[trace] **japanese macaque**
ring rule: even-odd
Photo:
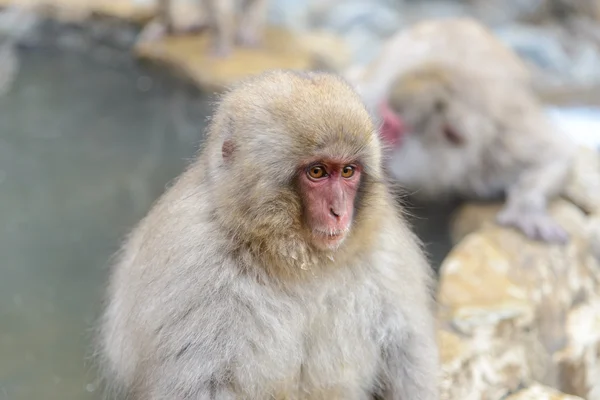
[[[246,79],[224,94],[212,119],[203,151],[190,167],[163,196],[127,240],[110,279],[107,307],[101,324],[100,349],[108,381],[131,400],[182,399],[357,399],[437,400],[438,354],[434,328],[431,270],[419,244],[392,197],[383,178],[381,144],[375,126],[357,93],[342,79],[328,73],[273,71]]]
[[[370,111],[376,111],[382,100],[389,96],[389,91],[397,77],[419,66],[425,62],[437,62],[456,67],[472,75],[505,82],[510,81],[525,87],[533,86],[531,74],[520,58],[510,49],[496,38],[488,28],[471,18],[444,18],[428,20],[418,23],[392,36],[383,46],[377,57],[370,63],[365,66],[353,67],[347,70],[344,75],[357,89]]]
[[[210,28],[212,36],[212,45],[211,50],[212,54],[218,57],[225,57],[229,55],[236,44],[248,47],[255,47],[262,44],[268,9],[268,0],[239,0],[240,5],[237,0],[190,0],[197,5],[200,17],[196,16],[197,22],[185,24],[182,28],[176,27],[175,20],[180,14],[189,13],[183,6],[182,11],[178,13],[175,4],[178,0],[159,0],[159,11],[162,29],[159,34],[160,28],[151,28],[152,34],[146,33],[146,36],[155,38],[166,33],[171,34],[179,32],[185,32],[200,29],[205,26]],[[186,14],[181,17],[186,19]]]
[[[394,178],[418,198],[431,200],[452,195],[473,199],[492,199],[502,195],[506,195],[506,203],[496,218],[500,224],[517,228],[529,238],[548,242],[563,243],[568,240],[568,233],[547,212],[548,201],[561,194],[569,174],[575,146],[553,126],[533,95],[521,85],[505,80],[476,76],[459,68],[433,62],[424,64],[399,76],[391,85],[387,99],[381,102],[380,107],[383,120],[382,138],[390,144],[389,171]]]

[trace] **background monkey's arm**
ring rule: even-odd
[[[514,184],[508,188],[506,202],[504,206],[497,216],[497,221],[502,225],[511,226],[520,230],[528,237],[535,240],[542,240],[548,242],[565,243],[569,238],[567,231],[552,218],[548,211],[548,202],[560,193],[567,177],[569,170],[569,160],[565,158],[559,158],[548,163],[534,166],[523,172]]]

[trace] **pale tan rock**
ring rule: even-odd
[[[507,274],[511,267],[509,258],[500,251],[483,235],[474,234],[467,237],[453,249],[443,262],[440,271],[440,282],[438,292],[438,300],[441,305],[449,309],[453,313],[461,308],[465,310],[475,310],[479,307],[484,308],[501,305],[514,305],[518,308],[527,302],[527,294],[515,284],[508,279]]]
[[[500,227],[492,223],[496,209],[492,206],[469,205],[461,211],[464,218],[455,235],[463,238],[444,260],[440,272],[440,283],[438,297],[443,317],[451,321],[453,328],[475,340],[499,340],[508,343],[521,342],[529,355],[531,375],[537,380],[547,384],[554,384],[557,380],[557,367],[548,361],[551,354],[563,347],[566,339],[566,317],[571,308],[583,299],[594,298],[600,291],[600,266],[590,254],[587,231],[589,222],[582,210],[561,199],[551,206],[551,212],[567,229],[572,235],[572,240],[567,246],[553,245],[526,239],[519,231]],[[478,218],[488,217],[487,221]]]
[[[199,27],[207,26],[208,22],[208,16],[206,10],[198,0],[172,0],[170,10],[171,21],[175,31],[184,31]]]
[[[301,45],[311,56],[315,61],[315,68],[324,69],[331,71],[340,72],[349,66],[351,61],[351,52],[346,42],[340,37],[332,33],[325,31],[313,31],[308,33],[299,34],[298,39]]]
[[[552,388],[538,384],[533,384],[527,388],[519,391],[516,393],[506,398],[506,400],[584,400],[582,398],[565,394],[558,391]]]
[[[135,52],[138,57],[165,64],[193,81],[204,91],[221,91],[228,86],[245,77],[263,72],[270,69],[295,69],[299,70],[310,69],[314,66],[314,60],[309,51],[304,48],[293,33],[283,29],[272,27],[268,27],[266,31],[264,45],[256,49],[235,47],[229,57],[219,59],[211,56],[209,51],[210,35],[206,32],[196,35],[186,35],[166,37],[151,41],[139,41],[135,47]]]
[[[446,329],[440,329],[438,332],[438,342],[441,364],[447,367],[453,367],[461,364],[461,360],[472,356],[472,352],[467,343],[456,334]]]
[[[147,21],[153,17],[155,13],[155,5],[151,2],[143,2],[131,0],[0,0],[0,7],[15,5],[25,7],[31,7],[44,13],[66,20],[82,20],[94,14],[104,15],[135,22],[142,22]]]
[[[452,216],[450,226],[450,236],[453,243],[457,244],[467,235],[481,229],[497,226],[495,219],[497,214],[501,209],[503,204],[499,202],[490,202],[472,203],[468,202],[458,207]]]
[[[588,213],[595,213],[600,212],[600,153],[592,149],[585,147],[581,147],[577,152],[571,175],[568,183],[564,191],[564,196]]]
[[[560,388],[564,391],[578,395],[588,400],[600,400],[600,297],[579,306],[570,312],[567,321],[567,346],[555,355],[560,372],[561,383]]]
[[[471,338],[461,336],[448,330],[440,330],[438,336],[441,363],[440,374],[440,400],[460,400],[494,400],[499,399],[518,387],[521,383],[529,381],[531,373],[528,367],[527,357],[524,346],[517,343],[504,342],[490,338],[480,338],[475,341]]]
[[[489,202],[487,203],[466,203],[457,209],[452,218],[451,229],[451,237],[453,242],[457,243],[469,233],[482,229],[492,227],[498,227],[495,221],[496,216],[504,204],[500,202]],[[549,211],[557,221],[561,223],[569,233],[577,239],[587,237],[586,220],[586,216],[579,209],[569,202],[562,199],[557,199],[550,204]],[[525,240],[524,235],[518,234],[519,237]],[[504,228],[508,231],[513,231],[512,229]]]
[[[536,327],[536,308],[534,303],[530,301],[528,293],[516,283],[510,280],[509,272],[512,267],[510,258],[497,249],[493,243],[485,236],[475,233],[468,236],[452,250],[441,266],[438,293],[438,300],[442,317],[450,323],[453,328],[466,337],[477,355],[471,363],[478,381],[486,382],[484,386],[479,392],[496,398],[496,394],[506,394],[518,387],[521,383],[546,374],[545,366],[549,355],[542,346],[539,333]]]

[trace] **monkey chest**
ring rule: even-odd
[[[327,304],[317,304],[283,320],[281,327],[281,340],[274,339],[272,352],[278,356],[281,362],[278,369],[265,376],[265,386],[275,399],[297,400],[301,399],[339,399],[356,400],[369,399],[369,393],[376,379],[380,352],[373,337],[371,326],[372,320],[367,313],[350,300],[343,305],[343,297]],[[295,338],[289,341],[285,338]]]

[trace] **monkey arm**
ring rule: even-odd
[[[383,338],[381,345],[382,359],[383,363],[380,378],[383,400],[438,400],[438,380],[439,358],[435,332],[435,321],[432,310],[436,307],[433,298],[435,283],[431,268],[415,242],[399,239],[415,237],[409,229],[400,224],[390,229],[396,234],[382,236],[382,243],[387,249],[387,257],[395,261],[385,269],[381,269],[387,294],[382,309],[382,322]]]
[[[570,159],[566,157],[561,157],[546,163],[531,166],[519,175],[515,183],[508,188],[506,202],[504,206],[497,216],[497,220],[501,225],[514,227],[521,231],[528,237],[535,240],[541,240],[549,242],[565,243],[568,239],[568,234],[548,213],[547,207],[550,199],[560,194],[569,171]]]
[[[384,371],[382,375],[383,391],[382,395],[384,400],[438,400],[438,370],[439,358],[434,335],[421,333],[433,329],[431,321],[417,321],[419,313],[424,318],[431,312],[426,309],[418,310],[412,309],[409,314],[415,314],[415,320],[405,322],[405,329],[399,330],[392,329],[382,348],[384,363]]]

